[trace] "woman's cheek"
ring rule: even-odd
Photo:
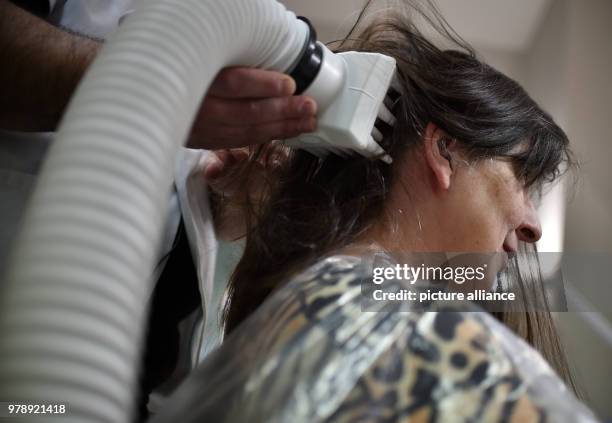
[[[494,212],[484,203],[478,203],[469,209],[469,215],[465,215],[462,220],[455,220],[457,227],[461,227],[461,249],[458,251],[483,252],[497,251],[496,240],[500,231],[500,224],[499,219]]]

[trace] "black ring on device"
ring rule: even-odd
[[[309,87],[316,77],[321,69],[323,58],[323,48],[317,43],[316,32],[314,28],[308,19],[302,16],[297,17],[309,26],[309,37],[307,41],[306,46],[297,64],[290,74],[291,77],[295,80],[296,86],[295,95],[300,95]]]

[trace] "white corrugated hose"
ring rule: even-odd
[[[220,68],[230,65],[244,65],[288,71],[298,58],[308,36],[308,26],[274,0],[146,0],[139,5],[107,43],[81,83],[65,115],[37,185],[1,291],[0,308],[0,397],[2,401],[67,402],[69,413],[59,421],[100,422],[128,422],[132,417],[146,305],[152,286],[150,278],[162,232],[175,155],[186,136],[205,92]],[[36,416],[18,421],[41,421]]]

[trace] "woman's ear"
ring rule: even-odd
[[[428,123],[423,137],[425,158],[427,167],[432,171],[435,187],[441,190],[447,190],[450,188],[452,172],[454,172],[451,152],[455,147],[456,141],[452,139],[442,130],[433,123]]]

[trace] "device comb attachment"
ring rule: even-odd
[[[335,54],[322,45],[324,49],[321,70],[311,85],[303,94],[312,96],[317,101],[319,108],[317,130],[284,141],[289,147],[305,149],[319,156],[326,156],[329,152],[342,156],[358,153],[366,157],[375,157],[391,164],[391,158],[379,144],[383,139],[383,131],[376,127],[382,125],[394,126],[395,118],[390,110],[391,105],[387,96],[395,73],[396,63],[393,58],[378,53],[346,52]]]

